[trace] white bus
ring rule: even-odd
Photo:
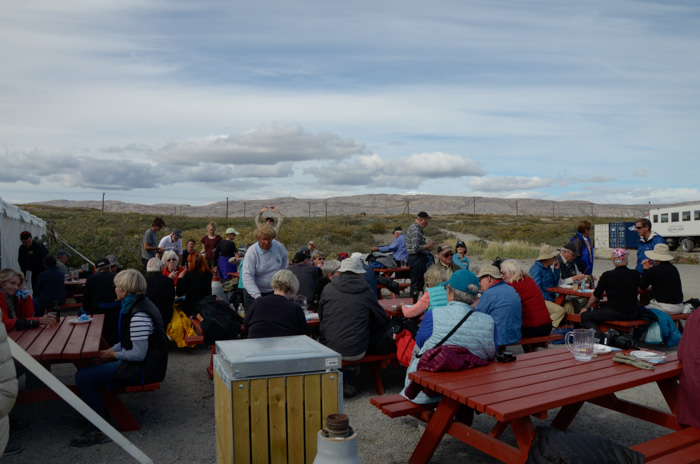
[[[652,229],[665,238],[668,245],[673,250],[680,246],[684,252],[691,252],[696,245],[700,244],[700,203],[691,204],[653,209],[650,210],[650,219],[652,223]]]

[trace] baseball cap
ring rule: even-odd
[[[108,259],[106,258],[101,258],[95,262],[95,268],[98,269],[102,267],[109,267],[110,265],[110,263]]]
[[[58,251],[57,251],[55,256],[58,257],[64,256],[71,257],[71,255],[67,252],[64,250],[60,250]]]
[[[462,269],[453,273],[449,280],[442,285],[447,285],[449,284],[452,288],[475,295],[478,293],[479,283],[477,276],[472,272],[466,269]],[[468,287],[473,284],[478,289],[473,292],[469,292]]]
[[[418,213],[417,218],[421,218],[432,219],[432,218],[427,212],[423,211],[422,211]]]
[[[580,253],[576,250],[575,246],[571,243],[567,243],[561,248],[569,250],[575,257],[579,257],[580,255]]]
[[[176,228],[174,229],[173,230],[173,234],[174,234],[179,238],[181,238],[182,234],[181,230],[177,228]]]

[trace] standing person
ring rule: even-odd
[[[313,240],[309,240],[307,246],[311,255],[313,256],[314,251],[317,249],[316,242]]]
[[[66,299],[65,292],[65,276],[57,266],[57,262],[54,256],[46,255],[43,260],[45,270],[40,275],[36,286],[34,290],[34,315],[38,317],[44,315],[46,311],[53,311],[56,304],[61,305],[65,304]]]
[[[640,283],[640,275],[634,270],[628,268],[628,253],[625,249],[617,248],[610,255],[615,268],[602,274],[598,284],[585,307],[581,309],[581,321],[582,327],[587,329],[591,328],[595,330],[595,337],[602,340],[603,336],[598,324],[601,322],[617,320],[634,320],[639,318],[639,309],[637,297]],[[590,309],[605,293],[607,297],[607,305],[602,308]]]
[[[113,386],[133,386],[163,381],[167,369],[168,353],[164,322],[157,308],[145,295],[147,288],[146,281],[142,274],[134,269],[128,269],[117,274],[114,281],[117,298],[121,303],[121,310],[119,314],[119,342],[107,350],[100,351],[95,364],[79,369],[76,375],[76,385],[82,399],[96,412],[106,418],[106,412],[99,390]],[[94,427],[91,427],[79,436],[71,439],[71,446],[84,447],[111,442],[108,437]]]
[[[309,330],[302,307],[290,300],[296,293],[299,282],[290,270],[280,270],[274,274],[271,283],[274,293],[267,297],[255,300],[245,315],[244,324],[248,339],[299,335],[309,335]]]
[[[500,270],[492,265],[482,266],[477,278],[482,291],[481,297],[474,307],[476,311],[489,315],[495,320],[497,341],[499,346],[506,346],[520,341],[522,335],[521,331],[522,325],[522,307],[520,298],[515,289],[504,282]]]
[[[590,235],[592,228],[592,224],[588,221],[579,221],[576,235],[570,238],[570,242],[573,246],[576,253],[576,257],[575,262],[578,270],[583,274],[592,276],[594,259],[594,249]]]
[[[172,233],[162,238],[159,244],[159,248],[165,251],[170,250],[174,251],[182,262],[183,257],[183,253],[181,237],[182,234],[180,229],[176,228],[177,229],[173,229]],[[162,257],[162,251],[161,253],[159,257]]]
[[[239,256],[237,245],[234,241],[239,232],[234,227],[231,227],[226,230],[226,238],[220,241],[216,247],[213,254],[214,267],[213,272],[218,276],[220,280],[226,280],[232,277],[229,273],[233,273],[238,272]],[[230,259],[235,258],[233,261]]]
[[[182,259],[179,261],[184,264],[188,262],[188,255],[191,253],[196,253],[195,249],[196,245],[196,240],[194,239],[189,239],[186,245],[186,249],[184,250],[183,251]]]
[[[20,239],[22,244],[19,248],[18,255],[18,262],[26,280],[27,276],[27,272],[31,272],[31,279],[32,289],[36,288],[37,281],[40,273],[44,270],[43,259],[49,253],[46,247],[40,242],[33,240],[31,232],[25,231],[20,234]]]
[[[467,251],[467,247],[464,241],[459,240],[456,245],[455,248],[456,253],[453,258],[453,262],[457,264],[460,268],[469,270],[470,260],[466,255]]]
[[[687,318],[684,332],[681,338],[678,348],[678,358],[683,364],[679,385],[677,409],[678,413],[677,422],[683,425],[700,428],[700,358],[698,354],[700,350],[700,312],[696,311]]]
[[[417,301],[419,292],[424,288],[424,275],[426,270],[428,259],[428,255],[435,244],[435,241],[426,242],[423,233],[423,229],[428,225],[431,218],[426,212],[420,211],[417,216],[414,223],[409,226],[406,235],[406,244],[411,283],[410,288],[410,294],[413,299],[414,303]]]
[[[647,259],[646,252],[652,250],[658,244],[664,244],[666,243],[664,238],[651,230],[652,226],[651,221],[647,218],[642,218],[637,221],[635,226],[639,237],[639,242],[637,250],[637,260],[636,269],[640,274],[644,271],[643,264]]]
[[[262,224],[262,216],[264,212],[271,211],[278,216],[278,220],[275,226],[275,220],[271,217],[266,217],[264,222],[275,230],[276,236],[279,236],[283,221],[283,216],[278,210],[275,206],[266,206],[256,215],[255,220],[255,225],[258,229]]]
[[[143,238],[142,245],[141,256],[144,269],[147,267],[147,263],[150,258],[156,257],[156,253],[162,253],[164,250],[158,246],[157,232],[161,230],[166,225],[162,218],[156,217],[152,222],[151,227],[145,231]]]
[[[216,232],[217,224],[214,222],[210,222],[207,226],[207,234],[202,237],[200,241],[203,245],[201,252],[205,257],[207,264],[210,269],[214,266],[213,258],[213,254],[219,242],[223,240],[221,236],[217,235]]]
[[[212,294],[212,289],[211,285],[212,279],[212,273],[205,259],[201,254],[193,253],[188,256],[188,267],[179,274],[176,292],[176,296],[185,296],[185,300],[182,306],[182,311],[189,316],[195,315],[198,302],[203,298]]]
[[[670,315],[679,314],[684,310],[682,285],[680,275],[678,269],[670,262],[675,258],[670,254],[669,247],[665,244],[657,244],[652,251],[647,251],[646,255],[648,259],[643,263],[644,270],[641,277],[640,284],[640,289],[647,290],[651,287],[651,302],[645,307],[660,310]]]
[[[406,237],[401,227],[397,226],[393,231],[394,239],[391,244],[382,246],[375,246],[370,249],[374,252],[392,253],[392,257],[399,265],[408,260],[408,254],[406,246]]]
[[[71,255],[64,250],[58,250],[55,256],[57,261],[57,266],[61,271],[65,275],[69,274],[69,270],[66,264],[67,260]]]
[[[289,260],[286,247],[275,239],[276,233],[274,229],[268,225],[261,225],[255,232],[253,237],[258,241],[246,249],[245,258],[242,265],[241,278],[244,288],[244,308],[248,309],[255,299],[272,294],[273,290],[271,283],[273,276],[277,271],[288,268]]]

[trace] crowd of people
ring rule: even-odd
[[[275,206],[263,208],[255,218],[254,242],[240,249],[235,241],[239,233],[234,227],[227,227],[224,238],[217,234],[217,223],[208,223],[197,252],[197,240],[189,239],[184,249],[181,229],[176,229],[159,239],[157,234],[167,225],[157,216],[144,234],[140,252],[145,273],[132,269],[121,270],[116,256],[100,258],[84,286],[81,314],[106,313],[104,337],[111,347],[101,352],[95,365],[79,369],[75,379],[82,398],[98,413],[106,415],[98,390],[110,386],[163,380],[167,364],[166,330],[176,307],[188,316],[197,316],[200,301],[212,294],[212,282],[232,281],[230,303],[238,296],[245,312],[243,324],[247,338],[256,338],[310,334],[304,313],[310,310],[319,314],[318,341],[341,354],[343,360],[354,361],[379,350],[381,338],[386,336],[389,320],[378,300],[378,284],[398,296],[401,291],[396,282],[376,273],[372,266],[406,269],[410,279],[409,295],[414,304],[397,305],[406,318],[422,318],[415,338],[416,346],[407,372],[414,371],[423,352],[443,344],[458,345],[485,362],[493,359],[499,348],[518,343],[521,338],[567,332],[566,314],[581,313],[581,325],[600,334],[600,322],[637,319],[644,309],[674,315],[684,310],[680,276],[667,246],[645,217],[636,222],[640,240],[636,269],[628,268],[628,251],[616,248],[610,255],[615,268],[602,274],[597,283],[593,273],[595,258],[590,221],[581,221],[573,238],[559,248],[543,245],[528,272],[514,258],[471,269],[465,242],[435,244],[423,235],[432,217],[420,211],[405,232],[401,226],[394,227],[392,243],[372,247],[367,260],[362,253],[338,253],[338,259],[328,259],[312,239],[291,254],[277,238],[284,218]],[[25,330],[55,321],[48,311],[65,302],[66,251],[60,250],[54,256],[28,232],[22,232],[19,259],[21,271],[0,270],[0,305],[5,330]],[[550,288],[586,285],[596,286],[589,298],[570,297],[560,306]],[[70,443],[75,446],[88,446],[110,440],[93,427]],[[358,368],[344,369],[344,394],[355,395],[354,379]],[[637,294],[648,289],[649,301],[642,307]],[[22,288],[26,278],[32,280],[33,298]],[[607,305],[594,309],[605,294]],[[434,401],[419,394],[413,401]],[[270,210],[278,219],[262,217]]]

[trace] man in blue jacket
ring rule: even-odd
[[[636,229],[639,236],[639,242],[637,252],[637,260],[636,269],[641,275],[644,269],[643,265],[648,259],[645,253],[652,250],[656,244],[666,244],[665,240],[663,237],[652,231],[652,226],[651,221],[647,218],[641,218],[636,223]]]
[[[499,269],[492,265],[482,266],[482,268],[477,276],[482,290],[482,295],[475,307],[476,311],[490,315],[495,321],[498,346],[506,346],[521,341],[522,309],[521,300],[517,292],[503,280]]]

